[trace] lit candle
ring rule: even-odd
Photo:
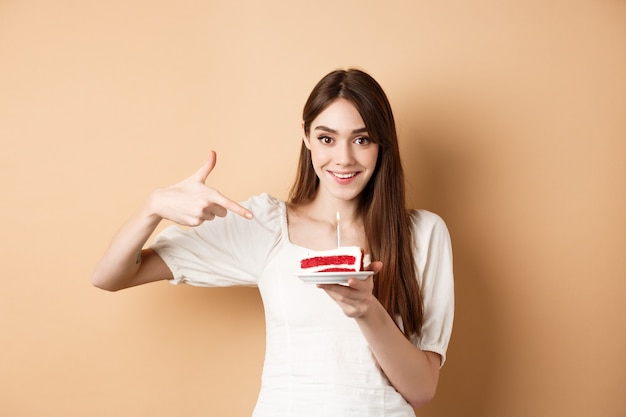
[[[338,210],[336,214],[337,226],[337,245],[339,249],[341,246],[341,235],[340,220],[340,216]]]

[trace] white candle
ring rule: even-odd
[[[340,216],[338,210],[336,214],[337,226],[337,245],[339,249],[341,246],[341,235],[340,220]]]

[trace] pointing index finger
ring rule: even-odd
[[[242,206],[236,202],[220,194],[220,205],[221,205],[228,210],[233,212],[243,217],[251,220],[254,216],[252,212],[246,208]]]

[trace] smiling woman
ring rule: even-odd
[[[393,107],[407,187],[407,206],[433,209],[447,221],[453,239],[456,304],[453,337],[434,400],[418,412],[423,417],[626,416],[626,324],[626,216],[626,1],[374,1],[268,2],[115,0],[111,1],[0,1],[0,164],[3,280],[0,295],[0,415],[14,417],[249,416],[257,400],[266,342],[264,311],[257,288],[200,289],[163,282],[113,294],[92,288],[88,278],[115,230],[155,187],[173,184],[194,171],[213,147],[218,147],[219,165],[210,173],[209,184],[239,202],[264,190],[286,202],[297,164],[302,106],[315,83],[337,65],[360,65],[383,84]],[[273,289],[264,295],[267,306],[282,302],[304,311],[294,331],[306,332],[322,312],[340,308],[324,291],[309,285],[314,301]],[[337,246],[333,236],[337,206],[311,234],[320,250]],[[342,212],[345,245],[367,240],[351,226],[354,219]],[[331,351],[323,333],[301,357],[317,357]],[[356,355],[334,356],[340,377],[347,374]],[[418,254],[417,271],[433,266],[434,257]],[[420,289],[426,303],[435,303],[425,283]],[[292,277],[286,267],[275,274],[291,284]],[[422,332],[428,334],[431,314],[425,311]],[[381,211],[389,226],[393,231],[394,213]],[[295,234],[297,219],[289,217],[288,230]],[[373,141],[373,120],[363,111]],[[245,244],[231,249],[245,259]],[[230,231],[225,239],[214,235],[228,251]],[[388,197],[397,194],[389,182]]]
[[[119,231],[96,268],[92,281],[97,286],[110,291],[161,280],[201,286],[255,285],[259,287],[265,310],[267,344],[261,389],[254,413],[254,417],[285,416],[414,416],[414,410],[434,397],[452,329],[454,302],[451,245],[447,229],[441,218],[431,212],[406,209],[403,177],[393,116],[384,92],[372,77],[360,70],[334,70],[315,86],[305,105],[303,115],[303,135],[298,174],[287,203],[263,193],[239,204],[205,184],[216,163],[215,152],[195,174],[175,185],[154,191],[141,209]],[[374,261],[370,265],[371,275],[359,279],[351,275],[345,285],[330,283],[310,287],[298,279],[299,262],[309,250],[322,250],[336,247],[335,219],[341,218],[341,243],[364,249]],[[191,228],[172,226],[161,233],[150,248],[142,248],[163,218]]]
[[[312,123],[312,133],[304,132],[304,144],[311,153],[312,164],[321,185],[317,192],[328,192],[333,197],[343,201],[349,201],[357,198],[368,183],[375,170],[378,154],[378,144],[371,141],[367,135],[367,129],[356,107],[348,100],[340,98],[331,103]]]

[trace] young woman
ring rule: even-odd
[[[385,93],[373,78],[360,70],[336,70],[325,76],[312,91],[303,111],[303,134],[298,173],[287,203],[263,193],[239,205],[204,183],[217,162],[215,152],[195,174],[174,186],[154,191],[145,204],[117,233],[91,278],[95,286],[112,291],[160,280],[204,286],[257,285],[260,291],[266,312],[266,352],[261,389],[253,416],[308,416],[414,416],[414,409],[433,399],[451,333],[454,303],[451,244],[445,223],[436,215],[425,210],[406,210],[403,176],[393,115]],[[340,212],[342,244],[362,246],[374,261],[369,266],[376,274],[364,280],[350,278],[346,284],[305,284],[296,276],[300,260],[308,251],[336,248],[336,212]],[[150,248],[142,249],[162,218],[190,227],[186,231],[173,225],[160,234]]]

